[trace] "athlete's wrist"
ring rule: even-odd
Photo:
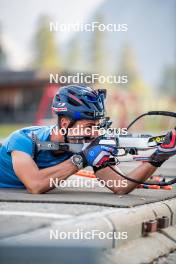
[[[75,155],[71,156],[70,161],[71,159],[72,164],[74,164],[75,168],[76,166],[78,170],[82,169],[84,166],[83,158],[82,155],[78,154],[73,154]]]
[[[161,167],[161,165],[167,160],[158,161],[152,160],[154,161],[149,161],[148,163],[157,168],[160,167]]]
[[[93,166],[93,170],[95,174],[96,173],[101,170],[105,168],[106,167],[101,166],[97,167],[98,166]]]

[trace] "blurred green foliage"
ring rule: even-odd
[[[0,138],[6,138],[8,135],[16,130],[20,129],[21,128],[29,126],[29,124],[4,124],[0,125]]]
[[[60,70],[62,64],[61,62],[61,58],[59,50],[57,40],[56,42],[55,36],[53,32],[49,30],[49,27],[48,27],[50,19],[48,16],[41,16],[38,23],[37,31],[34,38],[34,42],[35,58],[33,64],[34,67],[43,70],[53,70],[55,69]]]

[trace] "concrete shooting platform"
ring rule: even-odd
[[[70,183],[70,187],[60,187],[45,194],[34,195],[29,193],[25,190],[15,189],[0,189],[0,249],[8,253],[11,246],[20,247],[25,246],[29,247],[36,246],[44,247],[47,253],[47,247],[61,247],[68,244],[67,240],[50,239],[50,232],[76,232],[78,229],[84,232],[92,232],[92,230],[97,230],[106,235],[110,233],[127,232],[127,239],[106,238],[104,239],[87,240],[68,241],[73,245],[80,245],[97,246],[106,250],[103,258],[105,262],[101,261],[100,263],[136,264],[147,263],[152,263],[153,260],[170,252],[176,250],[176,189],[168,190],[137,189],[126,195],[120,195],[114,194],[106,188],[99,187],[97,179],[79,178],[82,182],[95,181],[94,187],[73,187]],[[167,225],[161,228],[157,225],[157,229],[144,235],[143,231],[143,227],[146,222],[150,225],[150,221],[156,222],[164,217],[167,221]],[[171,163],[169,168],[160,169],[160,172],[169,177],[175,175],[175,158]],[[125,172],[132,169],[131,163],[123,168]],[[76,178],[73,175],[68,181]],[[4,259],[9,260],[6,256]]]

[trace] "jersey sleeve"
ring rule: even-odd
[[[13,151],[21,151],[26,153],[32,156],[33,152],[33,146],[32,139],[23,133],[19,132],[14,132],[10,137],[7,146],[7,153],[11,153]]]

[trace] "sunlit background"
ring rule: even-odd
[[[0,135],[0,139],[6,136],[13,130],[30,124],[49,124],[52,117],[50,107],[53,95],[62,84],[54,85],[49,84],[49,73],[69,74],[79,72],[86,74],[93,73],[98,73],[106,76],[111,75],[128,75],[128,84],[96,84],[95,87],[107,88],[108,93],[107,104],[107,111],[114,122],[114,126],[125,127],[133,118],[142,113],[151,110],[163,110],[176,111],[176,13],[176,0],[167,1],[161,0],[88,0],[63,1],[59,0],[23,0],[0,0],[0,6]],[[57,22],[61,24],[99,22],[106,24],[110,23],[117,24],[128,24],[128,32],[111,32],[94,30],[94,32],[57,32],[49,31],[49,21]],[[139,123],[137,130],[147,130],[166,129],[174,125],[175,121],[170,122],[154,118],[149,123],[148,119]]]

